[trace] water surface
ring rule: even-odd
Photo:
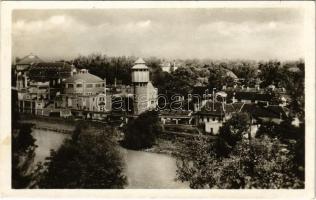
[[[180,182],[175,180],[176,176],[176,159],[168,155],[139,151],[129,150],[119,147],[121,153],[125,162],[126,167],[125,172],[128,178],[128,184],[126,188],[133,189],[137,188],[142,189],[171,189],[188,188],[188,184]],[[70,135],[67,135],[51,131],[42,130],[34,129],[32,133],[33,136],[36,140],[36,145],[38,145],[35,151],[34,163],[33,167],[39,162],[44,162],[46,157],[50,156],[51,149],[56,150],[61,146],[63,142]]]

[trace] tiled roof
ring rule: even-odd
[[[71,65],[67,64],[69,63],[61,62],[38,62],[40,63],[36,63],[29,69],[53,69],[51,68],[58,69],[67,69],[71,70],[72,69]]]
[[[235,92],[235,98],[239,100],[247,100],[256,101],[254,100],[261,101],[270,101],[271,99],[271,95],[267,93],[250,92]],[[233,92],[227,92],[228,94],[228,99],[232,98],[233,96]]]
[[[66,78],[70,76],[71,68],[71,67],[69,64],[61,62],[43,62],[34,64],[30,67],[29,74],[31,79],[34,80],[39,80],[46,81],[50,79],[59,78]]]
[[[192,112],[193,111],[183,110],[161,110],[160,113],[161,115],[165,115],[166,117],[166,115],[175,116],[191,116]]]
[[[231,71],[226,69],[226,76],[230,77],[234,79],[238,79],[238,77]]]
[[[78,81],[76,80],[81,80],[87,82],[87,83],[104,82],[104,80],[103,80],[97,76],[93,75],[89,73],[81,73],[74,75],[68,78],[65,82],[70,83]]]
[[[135,62],[135,64],[145,64],[145,62],[142,58],[138,58]]]
[[[131,68],[134,69],[148,69],[148,67],[146,65],[145,61],[141,58],[139,58],[139,59],[135,61],[135,65]]]
[[[210,101],[206,103],[206,105],[201,108],[201,112],[200,110],[197,114],[204,115],[209,115],[220,116],[225,114],[224,107],[223,108],[223,103],[219,102],[215,102],[214,105],[214,110],[213,107],[213,103]]]

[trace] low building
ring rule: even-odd
[[[242,103],[227,104],[223,102],[216,102],[208,101],[201,109],[201,110],[196,113],[195,112],[196,120],[196,124],[198,127],[202,127],[202,128],[206,133],[211,134],[218,134],[219,130],[222,125],[226,120],[230,119],[233,113],[240,112],[240,110],[243,105]]]
[[[169,73],[170,73],[178,69],[179,66],[178,65],[175,61],[171,62],[168,62],[164,61],[160,64],[162,71]]]
[[[163,125],[164,124],[172,124],[179,125],[177,124],[189,125],[193,124],[194,118],[193,113],[192,111],[184,110],[175,110],[168,109],[164,110],[161,110],[159,113],[159,117]]]

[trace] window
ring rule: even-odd
[[[215,119],[217,118],[213,117],[213,121],[217,120]]]
[[[100,101],[104,101],[104,97],[100,97],[99,100]]]
[[[77,88],[81,88],[82,86],[82,84],[77,84],[76,86]]]
[[[99,88],[100,86],[100,84],[96,84],[95,87]]]
[[[93,88],[93,84],[88,84],[87,83],[86,88]]]
[[[102,83],[102,87],[105,87],[105,83]]]
[[[69,88],[73,88],[75,86],[72,84],[68,84],[67,87]]]

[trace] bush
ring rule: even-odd
[[[124,146],[131,149],[139,149],[148,148],[152,147],[155,143],[158,134],[161,132],[161,128],[159,122],[158,113],[155,111],[148,111],[143,113],[138,117],[138,118],[130,120],[127,125],[125,132],[123,143]]]

